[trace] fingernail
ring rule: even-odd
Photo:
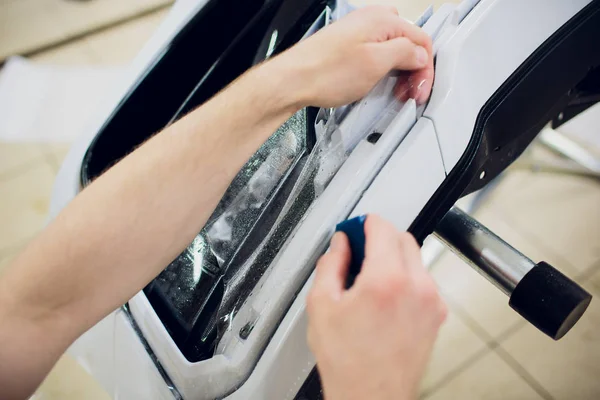
[[[427,102],[429,95],[429,93],[425,92],[423,88],[427,80],[422,80],[419,84],[417,88],[416,96],[416,100],[418,104],[423,104]]]
[[[428,59],[428,54],[425,48],[421,46],[416,46],[415,49],[416,60],[419,66],[423,67],[427,65]]]
[[[426,83],[426,80],[421,80],[418,85],[414,88],[414,97],[418,104],[422,104],[423,102],[427,100],[427,98],[422,98],[428,95],[423,91],[424,84]]]

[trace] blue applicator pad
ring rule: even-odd
[[[340,231],[345,233],[348,238],[351,250],[351,259],[346,284],[346,288],[351,287],[356,277],[360,271],[365,255],[365,244],[366,240],[364,230],[364,223],[366,219],[365,215],[356,217],[344,221],[336,225],[336,232]]]

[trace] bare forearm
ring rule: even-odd
[[[188,245],[204,225],[233,178],[241,167],[262,143],[295,111],[295,102],[287,99],[275,100],[278,89],[262,79],[263,74],[252,71],[251,76],[247,76],[209,102],[150,140],[107,172],[77,197],[67,210],[59,216],[40,243],[39,255],[53,251],[56,237],[68,237],[67,243],[76,243],[68,254],[54,254],[52,259],[62,259],[62,265],[58,262],[47,272],[60,270],[62,275],[73,274],[73,269],[65,264],[82,264],[75,279],[69,279],[68,283],[78,289],[69,288],[68,307],[79,315],[85,309],[90,325],[100,317],[94,311],[104,314],[126,301],[152,279]],[[112,293],[106,296],[107,288]]]
[[[236,173],[253,153],[300,105],[286,90],[280,90],[278,81],[284,82],[286,72],[281,70],[267,72],[278,66],[267,65],[249,73],[206,104],[154,137],[113,167],[82,192],[48,227],[15,262],[0,283],[0,342],[22,344],[16,347],[0,346],[0,359],[17,363],[35,362],[41,377],[74,339],[141,289],[184,249],[203,226]],[[22,389],[27,382],[19,382],[19,369],[12,367],[13,376],[7,371],[0,371],[0,386],[7,387],[3,379],[10,379]],[[31,374],[31,368],[25,364],[22,369]]]
[[[136,293],[165,267],[198,233],[240,167],[279,125],[296,110],[306,105],[329,108],[351,103],[361,97],[392,69],[412,70],[411,80],[399,84],[399,92],[413,80],[420,82],[419,100],[424,101],[431,88],[433,73],[431,42],[425,33],[401,19],[388,7],[373,7],[354,13],[317,33],[259,68],[255,69],[208,103],[150,140],[84,190],[26,250],[0,280],[0,396],[4,399],[26,397],[42,379],[59,356],[76,337]]]

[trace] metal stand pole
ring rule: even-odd
[[[557,341],[564,336],[575,324],[586,310],[591,300],[591,295],[570,279],[545,262],[536,263],[525,256],[477,221],[456,207],[453,207],[439,223],[434,234],[445,244],[503,292],[510,297],[509,305],[517,312],[539,329]]]

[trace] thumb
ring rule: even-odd
[[[316,274],[314,282],[313,291],[329,297],[339,297],[345,288],[345,284],[351,255],[348,239],[345,234],[338,232],[332,238],[329,251],[320,258],[317,264],[316,270]]]
[[[384,42],[378,43],[379,51],[382,52],[382,58],[388,60],[390,70],[394,69],[410,71],[424,68],[428,65],[429,59],[431,56],[425,48],[416,44],[406,37],[399,37]]]

